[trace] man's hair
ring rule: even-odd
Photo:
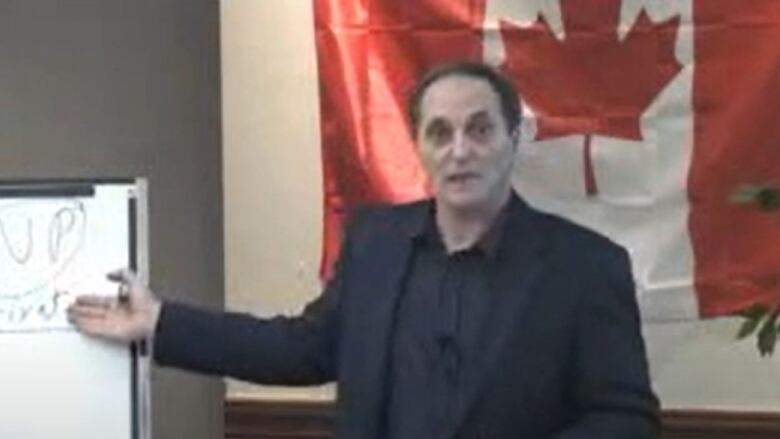
[[[498,95],[501,112],[506,124],[508,132],[512,133],[519,128],[522,110],[517,91],[511,81],[505,76],[489,65],[482,63],[470,61],[463,61],[449,64],[435,68],[426,73],[412,90],[408,103],[407,109],[412,137],[416,137],[421,117],[421,101],[428,88],[437,81],[446,77],[461,76],[484,80]]]

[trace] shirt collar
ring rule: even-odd
[[[492,259],[496,256],[507,220],[512,200],[510,199],[501,209],[491,225],[475,244],[467,249],[454,253],[477,249]],[[437,243],[443,245],[441,238],[435,219],[436,207],[435,202],[431,201],[428,205],[428,209],[425,215],[421,216],[422,220],[417,222],[412,230],[411,237],[417,242]]]

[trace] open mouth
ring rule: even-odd
[[[448,176],[446,180],[451,183],[465,183],[479,178],[478,173],[464,172],[462,173],[458,173]]]

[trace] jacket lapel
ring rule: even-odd
[[[348,422],[351,428],[357,428],[354,434],[347,437],[376,438],[382,417],[387,379],[390,350],[398,301],[403,290],[411,259],[413,233],[426,219],[430,206],[426,201],[402,207],[400,215],[382,221],[379,227],[370,231],[372,247],[367,253],[371,260],[360,264],[359,285],[367,291],[359,292],[360,300],[358,307],[360,314],[357,318],[357,337],[353,340],[360,344],[360,358],[354,358],[360,365],[351,365],[353,388],[362,396],[349,399],[361,406],[353,408],[363,415]]]
[[[452,426],[452,436],[457,432],[482,391],[486,377],[491,375],[506,343],[517,327],[517,322],[524,318],[523,314],[545,265],[543,261],[545,231],[540,216],[513,194],[510,207],[510,215],[501,236],[497,261],[489,271],[490,294],[494,294],[496,302],[491,307],[494,312],[486,321],[480,338],[485,341],[484,361],[476,366],[468,369],[469,375],[464,376],[464,398],[459,407],[456,419]]]

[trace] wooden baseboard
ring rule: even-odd
[[[334,404],[327,402],[276,401],[228,398],[225,403],[225,439],[332,439],[335,411]],[[662,439],[780,439],[780,413],[767,413],[707,411],[670,410],[663,413],[663,430]]]
[[[663,412],[663,439],[780,439],[780,413],[765,413],[718,411],[668,410]]]
[[[225,402],[224,412],[225,418],[225,439],[328,439],[332,438],[335,414],[334,404],[327,402],[277,401],[243,399],[232,399],[228,398]]]

